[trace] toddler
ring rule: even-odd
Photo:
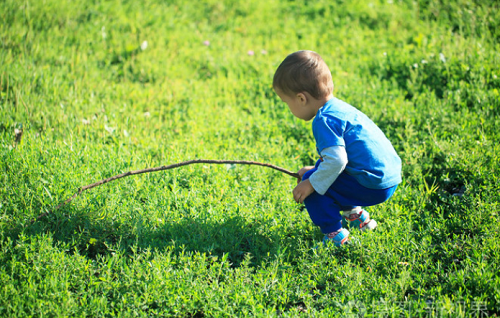
[[[276,70],[273,80],[273,87],[278,96],[286,103],[294,116],[305,121],[313,119],[312,128],[317,150],[320,157],[315,166],[305,166],[298,171],[301,179],[293,191],[294,200],[299,203],[304,203],[313,223],[318,226],[325,235],[323,240],[325,244],[331,240],[338,247],[348,241],[349,231],[342,227],[342,214],[350,223],[350,227],[355,227],[363,231],[375,228],[377,224],[362,207],[379,204],[387,200],[392,196],[401,180],[401,160],[390,142],[376,124],[360,111],[347,103],[333,96],[333,85],[331,73],[327,65],[317,53],[310,51],[298,51],[287,56]]]

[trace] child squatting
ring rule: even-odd
[[[377,205],[389,199],[394,193],[401,180],[401,161],[390,141],[376,124],[358,109],[333,96],[333,84],[330,70],[320,55],[312,51],[298,51],[287,56],[278,67],[273,77],[273,88],[282,101],[286,103],[294,116],[306,121],[313,119],[312,128],[317,150],[320,158],[315,165],[301,168],[298,172],[301,180],[293,191],[294,200],[299,203],[304,203],[313,223],[319,227],[324,235],[323,243],[333,242],[337,247],[349,241],[349,231],[342,227],[342,215],[350,224],[349,228],[357,228],[363,231],[373,229],[378,225],[362,207]]]

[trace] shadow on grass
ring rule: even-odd
[[[69,246],[68,253],[79,253],[93,259],[120,251],[126,255],[138,250],[150,249],[156,252],[161,252],[168,249],[175,253],[186,252],[199,252],[221,257],[226,253],[233,267],[238,267],[249,253],[252,260],[251,264],[257,265],[264,259],[276,254],[280,249],[280,239],[272,234],[265,235],[260,232],[266,225],[250,221],[238,216],[219,221],[192,217],[187,217],[176,222],[165,222],[160,225],[153,225],[135,220],[128,222],[118,221],[108,217],[100,219],[95,216],[95,212],[86,210],[77,210],[71,207],[51,214],[40,220],[24,226],[19,224],[4,232],[4,237],[10,237],[15,241],[21,233],[26,236],[33,237],[44,234],[50,234],[53,238],[55,244],[61,243]]]

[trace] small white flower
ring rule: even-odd
[[[253,56],[255,54],[253,50],[250,50],[246,53],[250,56]]]
[[[386,56],[387,56],[387,52],[383,52],[383,55]]]
[[[418,64],[416,62],[413,66],[414,68],[418,68]]]
[[[142,51],[146,50],[148,46],[148,42],[147,41],[143,41],[141,45],[140,46],[140,47]]]
[[[446,62],[446,59],[444,54],[443,53],[439,53],[440,60],[444,63]]]
[[[150,117],[151,116],[149,112],[145,112],[143,115],[146,117]]]
[[[110,127],[106,125],[105,126],[105,130],[109,132],[111,135],[116,129],[117,128]]]
[[[423,59],[422,58],[421,64],[427,64],[428,63],[427,60]]]
[[[90,120],[85,119],[84,117],[82,120],[82,123],[85,125],[89,125],[90,124]]]
[[[128,132],[126,131],[128,130],[123,130],[124,135],[125,137],[129,137],[130,136]]]

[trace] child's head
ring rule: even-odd
[[[322,99],[330,95],[333,90],[333,85],[331,73],[328,67],[322,58],[315,51],[296,51],[286,57],[275,72],[273,80],[273,88],[288,96],[292,96],[298,93],[306,92],[316,99]]]

